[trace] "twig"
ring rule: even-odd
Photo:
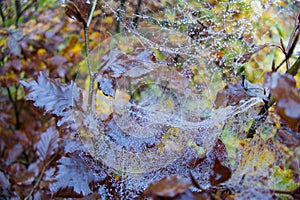
[[[4,27],[5,27],[5,23],[6,21],[2,8],[3,4],[2,0],[0,0],[0,15],[2,20],[3,26]]]
[[[300,67],[300,55],[290,69],[289,68],[287,72],[285,73],[290,74],[293,76],[297,75],[298,72]]]
[[[91,11],[89,15],[89,17],[87,22],[87,26],[88,28],[90,24],[94,13],[97,2],[97,0],[94,0],[93,3]]]
[[[285,56],[286,64],[288,70],[289,67],[289,62],[287,58],[288,53],[287,53],[284,45],[283,42],[282,38],[280,38],[280,42],[281,48],[280,48]]]
[[[295,26],[293,31],[290,37],[288,45],[286,49],[285,48],[283,44],[282,40],[280,40],[281,44],[280,48],[285,55],[285,59],[275,68],[274,65],[275,65],[273,60],[272,67],[272,72],[276,71],[280,68],[282,64],[286,62],[287,66],[286,74],[290,74],[294,76],[296,75],[299,69],[300,65],[300,57],[298,57],[298,58],[291,68],[289,68],[289,60],[291,57],[299,38],[300,32],[300,12],[299,12]],[[268,115],[268,109],[274,105],[275,101],[275,100],[274,96],[269,95],[269,101],[264,100],[264,104],[265,103],[263,107],[259,112],[256,119],[254,121],[251,125],[246,137],[248,138],[252,138],[255,134],[256,130],[266,119]]]
[[[56,154],[58,153],[54,154],[50,160],[44,165],[41,172],[40,173],[38,178],[30,192],[25,198],[24,200],[28,200],[32,195],[34,191],[39,185],[39,184],[43,177],[44,173],[46,169],[52,162],[58,154]]]
[[[88,27],[85,27],[84,29],[85,41],[85,45],[87,61],[89,74],[90,80],[88,96],[88,105],[87,110],[90,111],[91,111],[92,106],[93,102],[93,98],[94,84],[94,74],[92,70],[90,55],[89,51],[89,40]]]
[[[121,11],[126,0],[120,0],[119,9],[118,7],[117,13],[117,17],[116,28],[116,32],[119,33],[120,31],[120,25],[121,15]]]
[[[230,7],[231,1],[232,0],[228,0],[225,13],[228,13]]]
[[[32,6],[34,6],[32,5],[38,3],[36,2],[38,1],[34,0],[28,4],[23,8],[25,9],[22,9],[21,13],[20,11],[20,16],[27,10]]]
[[[14,110],[16,121],[15,127],[17,130],[20,129],[19,111],[18,109],[17,98],[17,94],[19,86],[19,85],[15,87],[16,89],[14,98],[13,98],[9,87],[7,87],[8,96],[12,104],[13,104]]]
[[[276,68],[276,72],[286,61],[287,65],[287,69],[286,71],[290,70],[289,69],[288,59],[290,58],[295,48],[299,38],[300,30],[300,11],[297,18],[297,19],[295,23],[295,26],[289,40],[288,45],[285,51],[285,48],[284,50],[285,58]]]
[[[92,70],[91,60],[90,56],[89,41],[89,34],[88,29],[92,19],[93,15],[97,2],[97,0],[94,0],[93,3],[92,8],[89,14],[88,22],[87,22],[86,26],[84,26],[85,44],[86,54],[88,67],[90,79],[89,89],[88,98],[88,103],[87,110],[88,112],[92,110],[93,104],[94,88],[95,76],[93,71]]]
[[[299,36],[299,32],[300,20],[299,22],[300,18],[299,20],[300,14],[300,13],[299,11],[297,18],[297,20],[295,20],[295,25],[294,25],[295,27],[291,35],[291,39],[292,37],[291,41],[290,39],[287,47],[288,53],[292,48],[293,50],[293,46],[296,44],[294,44],[296,39],[295,38]],[[291,51],[290,53],[292,53]]]
[[[138,5],[137,3],[135,14],[136,16],[133,22],[133,26],[136,28],[137,28],[139,19],[141,4],[142,4],[142,0],[138,0]]]
[[[271,95],[270,100],[271,101],[264,101],[264,105],[259,112],[253,123],[251,125],[246,137],[249,138],[253,138],[256,132],[256,130],[267,118],[268,114],[268,110],[275,102],[274,98]]]
[[[33,5],[36,3],[36,0],[33,0],[29,3],[22,9],[22,4],[21,6],[20,0],[15,0],[16,13],[16,17],[15,22],[16,27],[18,27],[18,22],[23,13],[27,10]]]
[[[253,138],[253,137],[255,134],[256,129],[266,120],[268,113],[268,109],[275,104],[275,100],[274,96],[270,96],[270,100],[269,101],[265,101],[265,103],[263,107],[258,114],[257,118],[255,120],[252,124],[247,134],[247,138]],[[297,74],[300,67],[300,55],[290,69],[285,73],[294,76]]]
[[[21,9],[21,5],[20,0],[15,0],[15,4],[16,14],[15,24],[18,29],[18,21],[20,17]]]

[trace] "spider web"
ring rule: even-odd
[[[255,52],[257,48],[254,43],[263,43],[263,36],[257,39],[255,29],[252,25],[263,12],[278,6],[278,1],[267,1],[263,4],[259,1],[244,1],[244,11],[235,10],[236,1],[231,5],[222,0],[221,11],[217,11],[214,17],[204,9],[213,9],[208,5],[200,2],[188,1],[178,1],[172,9],[167,2],[149,1],[143,5],[137,14],[130,3],[126,1],[122,9],[116,1],[104,1],[101,6],[115,15],[120,23],[120,33],[105,41],[101,42],[97,50],[92,52],[94,73],[105,75],[105,69],[113,65],[113,61],[119,54],[115,52],[124,52],[121,63],[127,63],[131,60],[125,57],[134,53],[136,49],[150,50],[157,60],[153,63],[143,62],[133,68],[116,72],[111,77],[115,78],[114,96],[106,95],[94,85],[95,93],[93,97],[94,105],[92,111],[87,111],[88,90],[89,80],[86,75],[88,70],[86,65],[81,66],[76,82],[82,85],[83,102],[73,110],[80,138],[92,155],[106,165],[118,171],[125,172],[131,174],[152,173],[152,177],[146,179],[140,176],[127,180],[126,187],[137,187],[143,189],[158,176],[154,173],[165,167],[170,166],[183,156],[187,146],[192,142],[196,143],[203,152],[208,152],[213,146],[216,140],[221,134],[225,123],[232,120],[233,116],[241,115],[243,119],[239,119],[237,123],[227,127],[234,132],[244,123],[255,116],[254,108],[264,100],[260,97],[254,97],[237,105],[214,109],[214,100],[217,92],[222,89],[228,82],[221,78],[219,67],[223,66],[223,70],[235,74],[242,63],[238,61],[247,53]],[[250,12],[255,11],[247,17],[234,20],[235,12]],[[194,72],[201,79],[196,81],[185,73],[195,68]],[[168,66],[169,61],[175,58],[177,54],[184,61]],[[229,49],[230,53],[225,58],[218,55],[225,49]],[[163,8],[157,11],[156,4]],[[279,7],[278,15],[283,11]],[[137,27],[135,19],[139,19]],[[206,179],[202,185],[208,184]],[[212,17],[215,21],[211,22]]]
[[[159,63],[150,64],[148,62],[141,64],[149,67],[137,77],[132,76],[130,70],[123,73],[116,81],[116,93],[114,97],[104,95],[102,91],[96,88],[94,97],[94,109],[90,111],[87,110],[85,102],[80,106],[78,110],[74,109],[74,115],[77,120],[77,126],[79,130],[81,139],[84,143],[91,154],[113,169],[134,173],[150,172],[162,168],[181,157],[189,143],[197,139],[204,151],[208,151],[213,145],[215,141],[221,132],[220,128],[227,118],[233,115],[243,112],[262,101],[260,98],[254,98],[238,106],[232,106],[213,110],[213,104],[208,104],[203,94],[199,94],[189,84],[189,80],[172,68],[167,68],[163,65]],[[114,41],[113,44],[109,43],[110,49],[120,48],[118,45],[123,43]],[[83,89],[84,101],[88,100],[88,87]],[[140,41],[137,36],[129,36],[133,41]],[[108,59],[114,59],[104,54],[101,56],[97,53],[96,57],[100,56]],[[103,67],[103,71],[111,67],[109,60],[107,65]],[[208,131],[213,127],[219,127],[217,131],[213,132]],[[202,88],[208,93],[212,93],[209,88]],[[146,48],[146,44],[141,43],[141,47]],[[86,79],[87,86],[90,79]],[[120,38],[127,38],[127,36],[117,37]],[[128,62],[125,58],[122,62]],[[187,83],[182,85],[182,81]]]

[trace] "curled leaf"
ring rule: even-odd
[[[234,105],[238,104],[241,100],[247,99],[252,96],[248,95],[245,89],[240,82],[236,84],[229,84],[225,86],[225,88],[219,91],[218,92],[215,101],[216,108],[229,106],[230,105]]]
[[[221,162],[217,159],[216,159],[213,167],[213,171],[211,173],[210,177],[210,181],[211,185],[215,186],[228,180],[229,179],[230,179],[232,172],[231,174],[231,169],[221,164]]]
[[[66,12],[65,12],[67,16],[74,20],[76,20],[84,25],[84,27],[85,27],[87,23],[90,6],[91,6],[89,1],[83,0],[67,0],[62,3],[64,3],[66,8]]]
[[[276,109],[281,118],[287,122],[290,127],[291,128],[297,131],[298,127],[300,124],[300,94],[297,88],[296,87],[296,82],[293,76],[288,74],[282,74],[278,72],[273,72],[275,73],[267,73],[265,77],[265,81],[264,84],[271,89],[271,92],[274,96],[277,104]]]

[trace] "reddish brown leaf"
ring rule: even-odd
[[[21,71],[22,65],[20,60],[18,59],[14,59],[11,64],[12,64],[13,69],[17,71]]]
[[[238,84],[230,84],[226,85],[224,89],[220,91],[218,91],[215,101],[215,104],[216,108],[229,106],[230,105],[234,105],[238,104],[241,100],[247,99],[252,96],[247,94],[245,89],[243,88],[241,83],[236,83]]]
[[[122,51],[118,49],[114,49],[110,51],[102,57],[100,58],[99,63],[106,63],[102,70],[104,74],[105,73],[106,73],[112,78],[117,78],[121,77],[124,73],[127,73],[127,75],[134,78],[135,77],[144,75],[148,73],[151,71],[154,57],[153,55],[153,51],[149,50],[146,50],[140,47],[137,47],[133,53],[127,54]]]
[[[11,165],[10,165],[7,170],[10,173],[11,177],[11,182],[21,183],[19,184],[22,185],[27,185],[31,184],[34,179],[36,174],[35,173],[33,170],[29,169],[26,168],[25,165],[19,163],[15,163]]]
[[[283,144],[284,144],[288,147],[292,148],[296,148],[296,147],[300,146],[300,134],[291,130],[287,128],[279,128],[278,130],[277,128],[276,136],[279,141]]]
[[[218,139],[215,144],[213,148],[207,155],[208,159],[213,160],[219,160],[221,162],[226,162],[228,158],[228,156],[225,144],[219,139]]]
[[[28,81],[30,82],[21,81],[21,83],[24,87],[30,91],[28,95],[27,96],[27,100],[31,100],[34,101],[34,106],[44,108],[46,112],[52,113],[57,115],[60,116],[64,116],[63,111],[72,105],[72,86],[71,88],[57,81],[50,80],[46,75],[44,72],[40,72],[40,74],[37,80],[38,81]]]
[[[69,124],[72,129],[74,124],[73,122],[71,110],[73,98],[79,98],[79,92],[76,88],[75,84],[72,81],[70,85],[63,84],[59,81],[49,79],[44,72],[40,72],[40,74],[37,81],[28,81],[30,82],[21,81],[21,83],[25,88],[29,90],[29,92],[27,95],[27,100],[32,100],[35,106],[43,109],[47,112],[55,115],[62,118],[57,122],[58,127],[64,124]]]
[[[227,164],[228,160],[228,156],[225,144],[219,139],[218,139],[214,145],[214,146],[208,153],[207,152],[205,157],[197,158],[192,167],[193,171],[191,171],[192,183],[193,181],[194,186],[200,188],[198,189],[202,189],[202,187],[201,183],[203,183],[203,180],[207,180],[208,184],[210,180],[210,176],[213,176],[218,175],[214,172],[215,162],[217,160],[220,162],[222,166],[228,166]],[[219,173],[221,172],[216,171]]]
[[[13,146],[13,148],[11,148],[8,154],[7,161],[6,159],[6,164],[10,164],[16,161],[16,160],[21,154],[23,150],[23,149],[22,145],[19,144],[15,144],[17,145]]]
[[[265,90],[260,84],[254,84],[244,79],[241,82],[237,83],[231,83],[227,84],[223,90],[218,91],[215,101],[215,104],[216,108],[229,106],[230,105],[237,105],[240,101],[250,99],[248,98],[254,97],[258,97],[264,100],[268,100],[268,95],[269,95]]]
[[[57,161],[59,163],[58,167],[58,171],[54,178],[55,182],[50,185],[51,192],[56,193],[60,191],[65,189],[65,190],[69,188],[75,192],[72,196],[80,194],[85,196],[92,193],[90,186],[91,182],[98,183],[103,181],[106,179],[106,175],[101,171],[94,172],[88,165],[88,158],[84,159],[76,154],[72,154],[67,157],[63,157]],[[97,168],[96,163],[92,163],[93,167]],[[59,194],[63,196],[61,192]],[[70,196],[70,194],[66,196]]]
[[[298,127],[300,124],[300,94],[297,88],[296,89],[296,84],[295,80],[293,76],[288,74],[282,74],[278,72],[273,72],[275,73],[267,73],[265,77],[265,81],[264,84],[271,89],[271,91],[275,98],[276,102],[276,110],[282,119],[286,121],[290,127],[291,128],[295,131],[298,131]]]
[[[12,119],[11,113],[12,109],[12,105],[7,105],[8,97],[7,97],[2,94],[0,94],[0,113],[1,111],[0,120],[0,124],[3,128],[7,126],[8,125],[8,121],[11,117]]]
[[[172,198],[184,192],[192,185],[189,183],[181,177],[179,176],[169,176],[171,177],[166,177],[157,182],[150,184],[150,186],[145,190],[144,194],[147,196],[149,195],[155,197],[155,196],[162,197],[167,197]]]
[[[215,186],[228,180],[229,179],[230,179],[232,172],[231,174],[231,169],[221,164],[219,160],[217,159],[216,159],[213,167],[213,171],[211,173],[210,177],[210,181],[211,185]]]
[[[210,194],[203,192],[199,193],[197,192],[193,192],[189,189],[190,190],[187,190],[183,193],[178,196],[175,196],[177,197],[171,199],[175,200],[211,200],[213,199]]]
[[[99,74],[97,78],[98,83],[98,87],[105,95],[109,96],[114,97],[115,93],[116,82],[121,78],[124,74],[129,77],[134,78],[140,77],[152,71],[153,70],[152,66],[153,62],[153,52],[150,50],[146,50],[142,48],[136,48],[134,53],[127,54],[117,49],[113,49],[105,54],[99,59],[99,63],[106,63],[100,68],[101,70],[97,73]]]
[[[89,187],[89,183],[93,178],[93,174],[91,174],[81,158],[77,156],[72,156],[70,157],[64,157],[59,160],[58,171],[57,175],[55,177],[55,181],[57,181],[50,185],[50,189],[52,192],[56,192],[60,190],[65,188],[72,187],[77,194],[81,194],[86,195],[91,193],[92,192]],[[81,175],[79,179],[78,174],[82,174]]]
[[[208,168],[211,170],[207,172],[211,175],[209,176],[210,184],[214,186],[219,184],[227,180],[231,177],[231,169],[228,167],[222,164],[222,163],[226,163],[228,156],[225,144],[219,139],[218,139],[215,144],[211,151],[208,152],[205,157],[198,160],[196,164],[204,168]],[[196,187],[199,187],[198,183],[196,179],[193,174],[191,174],[193,182]]]
[[[83,0],[66,0],[65,4],[66,6],[66,15],[71,18],[71,19],[76,20],[81,23],[83,23],[83,24],[85,27],[88,19],[89,10],[91,5],[90,5],[89,1]]]
[[[188,188],[192,185],[182,178],[178,176],[168,176],[170,177],[166,177],[155,183],[152,183],[138,199],[145,199],[145,197],[153,199],[162,199],[187,200],[185,199],[194,200],[208,200],[213,199],[209,191],[195,192],[193,192]]]

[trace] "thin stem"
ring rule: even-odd
[[[2,8],[3,4],[2,0],[0,0],[0,15],[2,20],[3,26],[4,27],[5,27],[5,23],[6,21]]]
[[[29,3],[22,9],[22,6],[20,0],[15,0],[16,15],[15,24],[18,29],[18,25],[20,17],[22,16],[24,12],[28,10],[30,7],[36,3],[38,2],[35,0],[33,0]]]
[[[282,40],[280,40],[281,44],[279,47],[285,56],[285,58],[275,69],[274,64],[274,60],[273,62],[272,71],[276,71],[284,64],[282,63],[286,63],[286,74],[290,74],[294,76],[296,75],[299,69],[300,65],[300,57],[299,57],[290,69],[289,64],[289,60],[291,57],[298,41],[299,40],[300,30],[300,20],[299,22],[300,16],[300,12],[298,15],[297,21],[295,22],[295,26],[291,35],[286,49],[285,48],[283,44]],[[268,115],[268,112],[269,108],[273,106],[275,102],[275,97],[270,95],[269,96],[270,101],[266,101],[263,103],[265,103],[263,107],[259,112],[257,117],[251,125],[250,129],[247,133],[247,138],[253,138],[255,134],[256,130],[266,119]]]
[[[38,2],[35,0],[33,0],[25,6],[24,9],[22,9],[21,13],[20,11],[20,16],[27,10],[32,6]]]
[[[299,31],[300,26],[299,22],[297,22],[290,37],[287,48],[286,49],[285,59],[276,67],[276,72],[283,64],[283,63],[287,62],[288,64],[288,60],[291,56],[294,50],[299,38],[300,30]],[[289,66],[287,66],[287,71],[289,70]]]
[[[9,87],[7,87],[8,96],[12,104],[13,104],[14,110],[16,121],[15,127],[17,130],[20,129],[20,125],[19,114],[20,113],[18,109],[17,98],[17,94],[16,94],[18,91],[19,86],[16,86],[16,89],[14,98],[13,98]]]
[[[116,32],[119,33],[120,32],[120,28],[121,14],[122,9],[124,4],[126,0],[120,0],[119,9],[118,7],[117,14],[116,28]]]
[[[91,11],[89,15],[89,17],[87,22],[87,26],[88,28],[90,24],[94,13],[97,2],[97,0],[94,0],[93,3]]]
[[[91,60],[90,56],[89,41],[89,34],[88,29],[90,25],[97,2],[97,0],[94,0],[93,3],[91,11],[90,11],[88,20],[86,26],[84,26],[85,44],[86,53],[88,68],[90,80],[89,86],[88,99],[87,111],[89,112],[92,110],[93,106],[94,87],[95,78],[95,74],[92,70]]]
[[[89,50],[90,52],[89,45],[89,38],[88,27],[85,27],[84,30],[85,40],[85,44],[86,54],[88,65],[89,75],[91,76],[93,75],[91,63],[90,56]]]
[[[293,67],[289,68],[287,72],[285,73],[290,74],[292,74],[290,75],[296,76],[299,70],[300,66],[300,55],[292,66]]]
[[[84,28],[85,42],[86,53],[88,68],[90,80],[88,96],[88,106],[87,108],[88,112],[92,110],[93,104],[94,87],[94,83],[95,79],[94,74],[92,70],[91,60],[90,55],[89,42],[89,38],[88,27],[86,27]]]
[[[30,192],[25,198],[25,200],[29,199],[32,195],[34,191],[39,185],[39,184],[43,177],[45,171],[48,166],[50,165],[57,155],[57,153],[54,155],[53,155],[51,159],[43,166],[42,171],[41,171],[39,176],[33,187]]]
[[[251,126],[248,132],[246,137],[249,138],[253,138],[256,132],[256,129],[267,119],[268,113],[269,108],[275,103],[275,100],[273,96],[271,96],[270,99],[270,101],[265,101],[265,103],[264,105],[259,112],[257,116],[251,125]]]
[[[258,114],[257,117],[251,125],[251,126],[247,134],[247,138],[253,138],[253,137],[255,134],[257,128],[266,120],[268,113],[268,109],[274,105],[275,101],[275,100],[274,96],[270,96],[270,100],[269,101],[265,101],[265,103],[263,107]],[[292,74],[290,75],[294,76],[297,74],[300,67],[300,57],[298,57],[298,58],[292,66],[292,67],[288,69],[287,74]]]
[[[142,0],[138,0],[138,5],[137,3],[135,14],[136,16],[133,22],[134,27],[137,28],[138,24],[139,17],[140,13],[141,3],[142,5]]]
[[[15,0],[15,4],[16,14],[15,24],[18,29],[18,23],[19,19],[21,16],[21,5],[20,0]]]

